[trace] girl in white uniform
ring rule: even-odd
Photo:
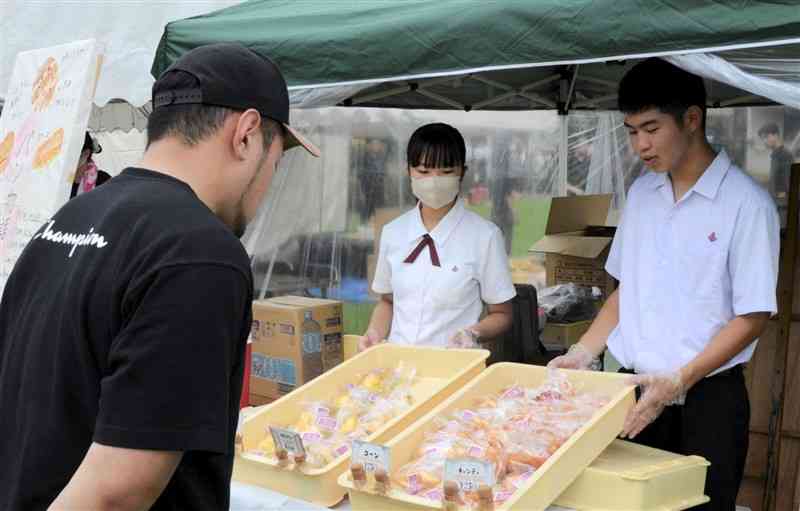
[[[407,152],[408,169],[414,195],[419,199],[418,205],[383,228],[372,289],[381,297],[374,311],[368,328],[360,343],[361,350],[387,339],[391,342],[403,344],[446,347],[474,345],[479,339],[498,336],[510,328],[512,321],[511,300],[515,295],[502,233],[498,227],[467,209],[458,195],[465,171],[466,149],[464,139],[456,129],[446,124],[434,123],[416,129],[409,142]],[[479,322],[485,303],[489,313]]]

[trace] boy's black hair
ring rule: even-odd
[[[692,106],[698,106],[702,111],[702,126],[705,127],[706,119],[706,92],[703,79],[659,58],[649,58],[633,66],[625,75],[620,83],[618,93],[618,109],[625,114],[635,114],[653,108],[672,116],[679,125],[683,126],[683,115]]]

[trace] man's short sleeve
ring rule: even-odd
[[[391,281],[392,277],[391,272],[391,267],[388,260],[387,237],[386,227],[384,227],[382,233],[379,245],[379,250],[374,277],[372,285],[372,290],[378,294],[391,294],[393,291]]]
[[[252,295],[249,280],[237,269],[223,265],[207,264],[173,265],[156,271],[124,298],[125,310],[129,310],[126,325],[112,342],[108,356],[107,374],[103,375],[94,442],[124,448],[187,451],[197,450],[224,453],[229,450],[230,400],[240,398],[233,395],[239,387],[233,379],[241,363]]]
[[[638,179],[631,187],[628,193],[628,197],[616,230],[605,266],[606,272],[618,281],[621,281],[622,260],[624,240],[624,234],[626,230],[626,224],[633,221],[635,214],[631,212],[634,202],[634,196],[638,187]]]
[[[780,230],[778,214],[772,201],[765,195],[764,200],[758,202],[754,205],[749,203],[742,208],[732,237],[729,255],[729,268],[731,279],[733,312],[738,316],[758,312],[777,313],[777,285],[780,244]]]
[[[501,231],[497,228],[491,237],[485,254],[480,276],[480,283],[481,297],[484,302],[491,305],[501,304],[510,300],[516,296],[516,290],[512,281],[508,258],[505,249],[504,239]]]
[[[623,237],[625,218],[624,212],[623,216],[617,227],[611,246],[605,267],[606,272],[618,281],[621,280],[621,263],[623,247]]]

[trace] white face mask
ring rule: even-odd
[[[433,209],[439,209],[447,205],[453,201],[459,193],[461,180],[460,176],[431,176],[422,178],[412,178],[411,182],[413,194],[426,206]]]

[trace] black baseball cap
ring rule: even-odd
[[[190,50],[165,70],[153,86],[152,95],[153,110],[179,104],[203,104],[224,107],[239,110],[256,109],[261,115],[279,122],[285,127],[287,135],[284,144],[285,150],[301,145],[312,155],[317,157],[321,154],[317,147],[289,125],[289,97],[286,83],[278,67],[268,58],[238,43],[217,43],[203,46]],[[197,85],[189,88],[173,89],[160,83],[162,78],[173,72],[182,72],[194,77]]]

